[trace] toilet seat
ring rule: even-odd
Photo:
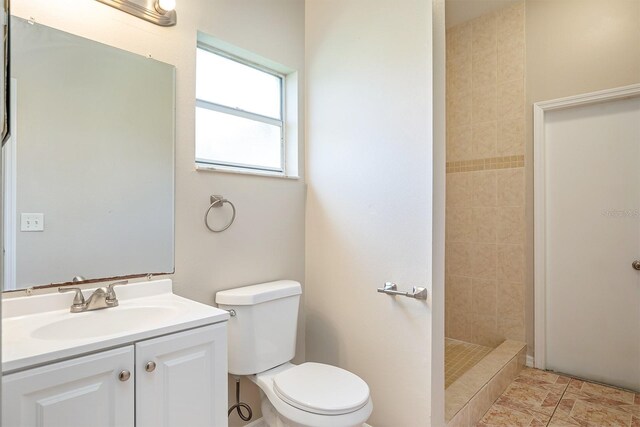
[[[257,384],[261,391],[263,396],[263,406],[267,404],[271,405],[278,415],[291,422],[282,424],[288,426],[290,425],[312,427],[361,427],[364,422],[368,419],[372,412],[373,406],[367,386],[367,396],[366,403],[361,407],[350,412],[341,414],[329,415],[314,413],[304,409],[300,409],[284,399],[275,391],[274,378],[288,371],[307,364],[295,365],[288,362],[274,368],[249,377],[250,380]],[[313,387],[313,382],[308,382],[307,385]],[[337,387],[332,390],[337,391]],[[340,369],[334,367],[329,368]],[[303,400],[299,398],[295,400]]]
[[[287,403],[299,409],[316,414],[325,415],[340,415],[356,411],[366,405],[369,399],[369,389],[367,385],[361,378],[350,372],[334,366],[309,362],[291,368],[273,376],[273,388],[276,395]]]

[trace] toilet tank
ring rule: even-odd
[[[302,286],[298,282],[289,280],[276,281],[222,291],[216,293],[216,302],[221,309],[234,310],[236,315],[231,317],[228,323],[228,372],[235,375],[248,375],[260,373],[289,361],[295,356],[298,309]]]

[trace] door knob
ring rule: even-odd
[[[636,270],[640,270],[640,260],[637,260],[632,263],[632,267]]]
[[[129,371],[128,370],[124,370],[120,372],[118,376],[119,380],[124,382],[128,380],[129,379],[131,375]]]
[[[154,371],[156,367],[156,363],[152,361],[150,361],[146,363],[145,367],[145,371],[149,372],[153,372]]]

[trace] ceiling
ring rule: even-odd
[[[448,28],[464,22],[514,3],[521,1],[522,0],[446,0],[445,5],[445,11],[446,27]]]

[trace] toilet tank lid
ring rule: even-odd
[[[242,287],[218,292],[216,294],[215,300],[217,304],[228,305],[253,305],[282,298],[301,294],[301,286],[299,282],[291,280],[280,280],[271,282]]]

